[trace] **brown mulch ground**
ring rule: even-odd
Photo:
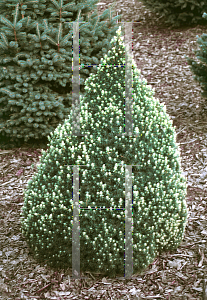
[[[45,265],[40,265],[33,258],[25,241],[20,232],[20,211],[23,204],[23,191],[36,170],[42,147],[25,144],[19,148],[0,150],[0,299],[55,299],[185,299],[206,300],[204,283],[207,278],[207,210],[206,206],[207,172],[206,162],[207,152],[206,148],[207,142],[206,128],[207,122],[206,113],[202,109],[204,100],[201,96],[201,88],[195,81],[183,55],[194,57],[193,49],[198,48],[196,35],[200,35],[206,32],[207,28],[200,26],[191,28],[167,29],[156,16],[152,14],[140,3],[135,5],[132,0],[128,2],[122,0],[117,2],[115,12],[124,15],[123,20],[142,21],[133,25],[134,41],[133,39],[135,61],[142,74],[155,90],[155,97],[166,103],[167,111],[175,123],[177,135],[177,142],[180,142],[182,167],[188,180],[187,201],[189,212],[189,217],[183,241],[176,251],[162,254],[141,274],[136,274],[130,279],[111,279],[100,274],[88,273],[80,274],[88,279],[71,279],[71,270],[64,271],[51,269]],[[100,12],[108,7],[109,0],[99,7]]]

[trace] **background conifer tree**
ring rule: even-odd
[[[150,10],[154,13],[158,13],[165,23],[171,27],[174,28],[182,26],[197,25],[197,24],[206,25],[207,21],[202,18],[202,14],[207,10],[207,1],[187,0],[141,0],[143,4]]]
[[[191,58],[190,58],[185,55],[184,55],[187,60],[189,66],[190,64],[190,66],[191,71],[196,75],[192,77],[197,81],[198,81],[200,85],[203,90],[202,96],[207,99],[207,34],[203,33],[200,38],[198,35],[196,37],[198,38],[197,42],[199,45],[200,50],[193,50],[196,55],[198,60],[200,60],[200,63],[197,62]],[[203,17],[203,18],[207,19],[207,14],[205,13],[204,12]],[[207,110],[207,100],[206,102],[205,100],[204,105]]]
[[[118,27],[116,21],[120,16],[112,17],[112,10],[107,9],[99,17],[96,6],[97,0],[80,1],[76,4],[72,1],[56,0],[16,1],[0,1],[0,116],[0,135],[8,137],[12,140],[22,140],[27,141],[31,138],[38,139],[45,137],[67,118],[70,113],[72,102],[72,53],[73,21],[78,21],[86,23],[79,23],[80,41],[80,61],[81,67],[79,72],[80,76],[80,94],[84,93],[84,81],[91,73],[96,72],[97,67],[91,67],[99,64],[101,58],[110,50],[110,42]]]

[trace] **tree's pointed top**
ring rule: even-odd
[[[129,63],[133,69],[136,69],[136,63],[131,59],[123,41],[125,39],[122,35],[121,26],[119,27],[111,41],[111,48],[101,61],[96,74],[92,74],[85,82],[85,86],[86,94],[81,99],[82,118],[83,122],[81,127],[92,134],[96,134],[101,131],[103,135],[106,133],[115,134],[120,134],[124,133],[124,125],[126,101],[126,75],[126,51],[128,55],[127,64]],[[127,86],[132,87],[132,79],[131,83]],[[132,75],[131,69],[130,71]]]

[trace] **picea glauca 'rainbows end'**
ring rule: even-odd
[[[133,59],[133,98],[132,102],[133,135],[124,135],[125,97],[125,48],[121,34],[121,27],[112,41],[112,48],[104,58],[96,75],[92,74],[86,81],[86,94],[80,97],[80,132],[86,136],[78,136],[72,135],[72,112],[63,125],[58,126],[50,137],[47,151],[43,151],[37,174],[28,182],[22,213],[22,232],[37,258],[47,261],[52,266],[72,266],[72,240],[73,168],[69,165],[85,165],[79,167],[80,189],[80,270],[102,271],[109,275],[124,274],[124,260],[125,246],[124,242],[125,226],[125,214],[123,209],[125,205],[125,165],[135,165],[132,175],[133,197],[133,271],[138,272],[146,268],[156,257],[159,252],[176,249],[182,241],[187,220],[186,189],[186,180],[181,173],[179,146],[176,142],[176,132],[163,104],[153,97],[153,91],[146,81],[140,79],[140,74]]]

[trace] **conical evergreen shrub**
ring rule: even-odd
[[[110,42],[118,27],[116,21],[120,16],[112,17],[112,9],[107,9],[99,17],[96,4],[98,0],[79,1],[76,5],[73,1],[61,0],[16,1],[0,1],[0,117],[0,135],[8,137],[12,140],[19,140],[40,139],[45,137],[67,118],[70,113],[72,102],[72,76],[73,72],[72,65],[74,59],[73,54],[73,21],[79,21],[80,45],[80,91],[84,95],[84,83],[91,73],[96,73],[100,60],[108,51],[111,47]]]
[[[38,260],[46,262],[51,266],[63,268],[72,267],[73,190],[74,181],[73,166],[79,165],[80,199],[80,270],[105,272],[109,277],[118,274],[124,275],[125,235],[125,166],[133,165],[132,183],[133,191],[133,272],[143,271],[156,257],[160,252],[177,249],[182,240],[187,221],[186,188],[186,180],[183,176],[180,164],[179,146],[176,142],[176,132],[163,104],[153,97],[154,92],[145,80],[141,80],[139,71],[132,59],[133,73],[133,102],[132,106],[133,134],[129,135],[124,134],[125,100],[125,48],[121,34],[121,27],[112,41],[112,48],[104,58],[96,74],[91,74],[85,83],[86,94],[80,97],[80,132],[85,136],[78,136],[72,135],[72,115],[48,137],[50,141],[48,150],[43,152],[37,172],[29,183],[25,193],[21,219],[22,227],[22,233],[34,255]]]

